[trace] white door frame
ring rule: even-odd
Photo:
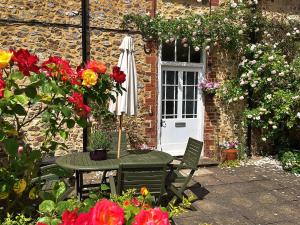
[[[202,63],[197,63],[177,62],[169,62],[161,61],[161,44],[158,51],[158,77],[157,82],[158,86],[157,91],[158,91],[157,100],[158,105],[157,108],[157,150],[162,151],[161,144],[161,96],[161,92],[162,86],[161,88],[162,71],[162,67],[165,66],[179,67],[196,68],[203,69],[203,76],[206,72],[206,53],[205,55],[203,51],[202,57],[203,57]],[[205,111],[205,105],[203,104],[204,113]],[[204,137],[204,126],[203,128],[203,139]],[[204,96],[202,92],[202,99],[204,99]],[[203,126],[204,124],[204,114],[203,116]],[[203,155],[203,151],[202,150],[201,155]],[[205,78],[205,76],[202,77]],[[199,73],[201,72],[200,70]]]

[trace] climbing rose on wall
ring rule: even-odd
[[[98,77],[98,76],[94,71],[90,69],[87,69],[82,72],[82,78],[83,80],[82,85],[89,87],[96,85]]]
[[[35,64],[37,64],[39,60],[37,56],[29,53],[29,51],[21,48],[17,51],[12,50],[13,54],[12,61],[16,63],[19,69],[25,76],[29,76],[30,74],[30,72],[39,73],[39,67]]]
[[[116,81],[118,83],[123,83],[125,81],[126,77],[125,73],[122,71],[120,71],[120,67],[116,66],[115,67],[114,65],[112,74],[110,74],[110,77]]]
[[[84,117],[85,117],[90,113],[91,109],[90,107],[84,104],[83,100],[83,96],[82,94],[78,92],[74,92],[68,99],[68,101],[74,105],[75,110],[79,116]]]

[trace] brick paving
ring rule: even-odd
[[[178,225],[201,225],[205,223],[215,225],[264,225],[268,224],[277,225],[300,225],[300,178],[273,167],[271,165],[262,167],[254,166],[250,166],[227,169],[221,169],[217,167],[204,168],[200,168],[189,185],[189,189],[185,192],[193,192],[199,199],[193,203],[198,210],[187,212],[175,218],[174,223]]]

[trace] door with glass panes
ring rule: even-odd
[[[203,141],[204,119],[204,107],[201,90],[198,87],[199,81],[203,80],[203,66],[201,52],[199,52],[198,58],[192,56],[196,52],[192,52],[188,47],[180,49],[181,46],[175,45],[162,46],[160,77],[160,146],[161,150],[172,155],[183,155],[189,136]],[[168,54],[169,59],[164,54],[164,50],[167,48],[174,48],[174,58],[173,62]],[[169,52],[173,49],[167,49]]]

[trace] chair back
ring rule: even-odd
[[[163,164],[120,164],[118,173],[117,188],[117,194],[121,194],[123,190],[124,191],[131,189],[135,189],[139,192],[141,187],[146,187],[150,191],[151,195],[153,195],[160,198],[165,192],[165,182],[167,171],[167,165]]]
[[[203,144],[203,142],[197,140],[190,137],[188,141],[187,145],[182,161],[185,167],[196,170],[198,166],[198,164],[202,150]]]

